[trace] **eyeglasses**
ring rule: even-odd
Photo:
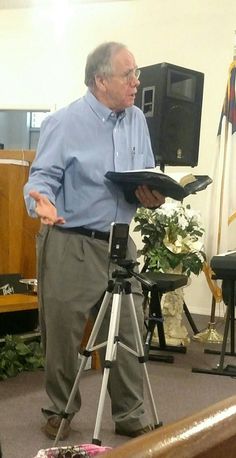
[[[134,79],[134,78],[139,79],[140,75],[141,72],[139,68],[135,68],[135,69],[128,70],[127,72],[122,75],[112,75],[115,76],[125,79],[126,82],[129,83]]]

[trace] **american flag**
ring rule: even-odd
[[[209,263],[212,257],[217,254],[224,253],[230,250],[236,250],[236,60],[234,60],[230,66],[226,92],[221,115],[217,136],[217,147],[213,175],[213,183],[211,187],[210,210],[208,227],[206,231],[206,241],[205,246],[208,263],[205,268],[205,272],[208,282],[216,301],[221,300],[221,292],[216,283],[210,281],[211,273],[209,267]]]

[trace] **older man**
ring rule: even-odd
[[[41,329],[46,359],[46,390],[52,404],[42,410],[47,420],[43,430],[51,439],[56,436],[61,419],[60,413],[64,411],[78,370],[78,353],[86,321],[89,315],[97,311],[108,282],[108,241],[111,222],[131,223],[137,205],[126,202],[123,192],[103,177],[108,170],[119,171],[148,168],[155,165],[145,118],[141,110],[133,105],[139,84],[139,71],[132,53],[122,43],[110,42],[100,45],[88,56],[85,71],[85,82],[89,90],[83,97],[48,117],[42,125],[37,154],[31,168],[29,179],[24,189],[27,208],[31,217],[39,216],[43,225],[38,237],[38,275]],[[116,433],[131,436],[143,434],[153,428],[146,415],[143,403],[143,386],[142,369],[136,357],[120,348],[109,378],[109,390]],[[164,197],[157,192],[151,192],[146,186],[139,186],[135,192],[141,206],[156,207],[164,203]],[[122,306],[120,326],[120,338],[129,346],[135,345],[127,307]],[[132,288],[140,329],[143,325],[142,292],[137,280],[132,279]],[[78,392],[63,432],[64,439],[69,435],[71,418],[81,407],[81,398]],[[137,259],[135,246],[130,237],[128,244],[128,258]],[[101,333],[106,336],[109,320],[109,312],[103,323]]]

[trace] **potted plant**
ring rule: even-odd
[[[162,272],[187,274],[189,278],[192,273],[197,275],[201,272],[206,257],[203,248],[202,238],[204,233],[199,214],[188,205],[184,206],[183,204],[170,202],[164,204],[159,208],[155,210],[143,208],[138,209],[134,219],[137,224],[134,229],[135,232],[140,232],[142,238],[143,246],[138,254],[144,256],[145,264],[149,270]],[[167,343],[174,345],[182,344],[186,345],[189,341],[188,334],[186,329],[182,322],[183,305],[184,301],[182,288],[172,292],[166,293],[162,299],[162,307],[164,319],[164,326]]]

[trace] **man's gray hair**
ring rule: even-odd
[[[112,59],[115,54],[122,49],[128,49],[124,44],[116,42],[108,42],[100,45],[96,48],[88,55],[85,70],[85,85],[91,89],[93,89],[95,84],[95,76],[111,76],[113,71],[112,66]]]

